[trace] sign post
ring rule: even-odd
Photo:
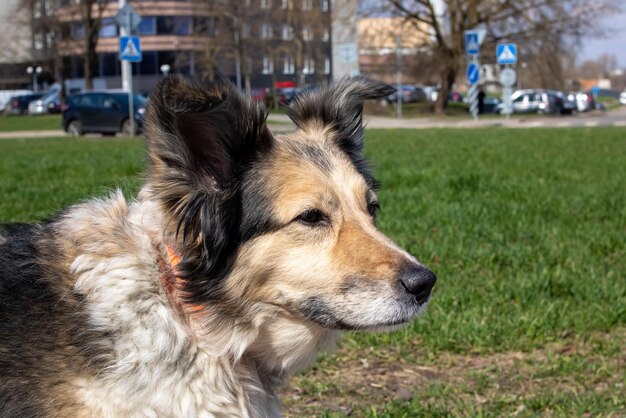
[[[470,112],[475,120],[478,118],[479,110],[478,95],[479,93],[477,83],[479,79],[480,75],[480,70],[478,64],[475,62],[471,62],[468,66],[466,76],[467,74],[467,80],[470,85],[468,96],[470,104]]]
[[[486,30],[482,29],[473,29],[465,32],[465,47],[468,64],[466,73],[467,81],[469,85],[468,94],[470,105],[470,112],[475,121],[478,119],[479,112],[478,99],[478,84],[480,77],[480,65],[479,61],[480,47],[486,35]]]
[[[130,134],[134,135],[136,131],[135,128],[132,77],[132,69],[131,62],[140,62],[142,58],[139,38],[130,36],[133,29],[137,27],[141,21],[141,17],[137,14],[132,6],[127,4],[126,0],[119,0],[119,11],[115,18],[120,30],[120,59],[122,62],[122,89],[128,92]]]
[[[505,68],[500,71],[499,81],[503,87],[502,92],[503,108],[502,113],[506,116],[507,120],[513,112],[513,105],[511,99],[513,91],[512,89],[516,82],[516,72],[512,67],[517,61],[517,45],[513,43],[506,44],[498,44],[496,48],[496,56],[498,64],[504,65]]]

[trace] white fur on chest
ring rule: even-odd
[[[161,284],[161,275],[155,243],[161,230],[153,203],[143,202],[127,207],[123,197],[118,195],[99,206],[92,204],[67,215],[67,225],[79,236],[86,233],[79,228],[94,228],[89,222],[90,215],[93,222],[109,215],[113,218],[125,214],[124,219],[109,219],[117,223],[114,240],[93,229],[93,242],[79,243],[80,251],[71,266],[71,271],[78,277],[73,290],[83,295],[90,328],[110,336],[106,365],[97,375],[77,382],[79,395],[96,417],[245,417],[280,416],[280,406],[273,387],[268,387],[268,380],[260,378],[257,371],[260,363],[263,370],[279,371],[281,376],[306,365],[314,359],[318,346],[327,343],[328,336],[318,331],[312,332],[304,326],[292,339],[295,347],[274,347],[272,341],[285,341],[285,335],[276,335],[277,329],[261,322],[257,329],[241,334],[225,325],[221,335],[207,334],[200,339],[176,315]],[[279,323],[279,319],[271,318],[272,322]]]

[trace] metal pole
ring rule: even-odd
[[[400,118],[402,117],[402,71],[402,62],[401,49],[402,39],[400,34],[397,37],[396,62],[397,72],[396,76],[397,86],[396,96],[397,112],[397,117]]]
[[[122,87],[124,91],[128,92],[129,99],[129,119],[131,136],[135,134],[135,127],[133,103],[132,69],[132,66],[130,62],[126,60],[122,60],[121,64],[122,74]],[[131,30],[130,13],[126,20],[126,24],[120,27],[120,36],[131,36]],[[120,11],[126,4],[127,0],[119,0],[119,7]]]

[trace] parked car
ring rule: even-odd
[[[548,91],[548,94],[553,94],[557,96],[556,100],[559,105],[561,114],[566,114],[570,115],[576,113],[578,109],[577,108],[577,104],[574,95],[570,94],[566,94],[560,91]]]
[[[552,92],[552,93],[545,90],[538,90],[533,89],[529,90],[519,90],[513,93],[511,97],[513,105],[513,109],[514,113],[529,113],[552,114],[560,114],[564,106],[562,98]]]
[[[437,94],[438,88],[437,86],[419,86],[424,92],[426,96],[426,100],[433,102],[436,101]]]
[[[487,96],[484,98],[483,107],[483,114],[501,113],[501,100],[493,97]]]
[[[626,90],[620,93],[619,102],[622,105],[626,105]]]
[[[577,110],[580,112],[586,112],[595,109],[595,101],[592,94],[587,94],[583,92],[576,92],[575,95]]]
[[[31,115],[38,115],[52,113],[60,113],[61,109],[61,88],[60,84],[54,84],[40,99],[30,102],[28,108],[28,113]]]
[[[413,103],[427,100],[426,94],[422,88],[417,86],[409,85],[401,85],[401,90],[402,92],[400,98],[401,102],[406,103]],[[389,103],[393,103],[397,102],[398,93],[397,91],[389,95],[384,99]],[[397,88],[397,84],[392,86]]]
[[[12,97],[9,101],[5,109],[5,113],[9,115],[24,115],[28,113],[28,107],[30,102],[37,99],[41,98],[43,94],[28,94],[24,95],[20,95]]]
[[[63,118],[62,122],[64,130],[71,136],[79,136],[85,133],[101,133],[105,135],[114,135],[119,132],[128,135],[139,133],[142,129],[147,102],[145,97],[139,94],[133,94],[133,100],[135,127],[135,132],[131,132],[131,125],[129,117],[128,92],[120,92],[104,91],[83,93],[72,96],[68,99],[66,107],[63,113]]]
[[[9,102],[11,98],[16,96],[21,95],[33,94],[33,91],[29,90],[0,90],[0,113],[5,111]]]

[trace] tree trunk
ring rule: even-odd
[[[448,52],[449,57],[444,61],[445,65],[440,76],[440,87],[434,109],[435,114],[440,115],[444,115],[448,105],[448,98],[454,84],[458,70],[458,60],[452,52]]]
[[[83,75],[85,86],[85,91],[89,91],[93,90],[93,78],[91,70],[91,63],[90,54],[86,53],[84,57],[83,68],[84,75]]]
[[[98,62],[98,58],[96,50],[98,40],[99,24],[96,22],[90,22],[86,25],[85,32],[85,40],[84,73],[85,89],[89,91],[93,90],[93,78]]]

